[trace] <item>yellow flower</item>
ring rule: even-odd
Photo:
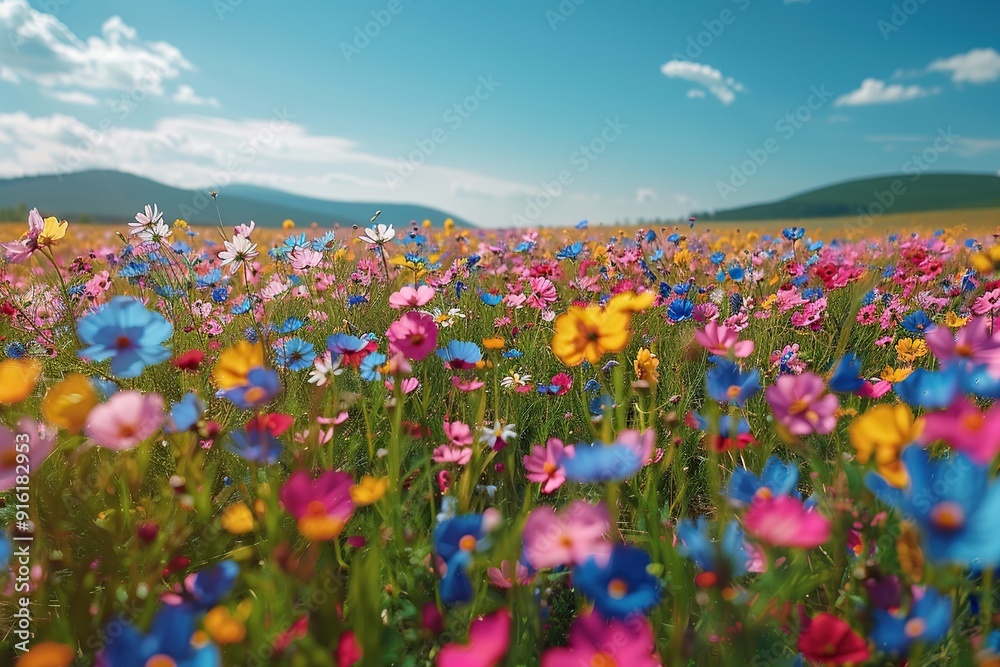
[[[893,405],[884,404],[876,406],[852,422],[848,429],[850,440],[857,453],[858,461],[864,464],[873,459],[877,470],[890,484],[898,488],[904,487],[909,479],[900,458],[902,450],[918,438],[922,430],[922,421],[915,419],[909,407],[900,403]]]
[[[365,506],[373,504],[383,497],[388,488],[388,478],[376,478],[370,475],[364,475],[357,484],[351,487],[350,494],[353,502],[358,506]]]
[[[770,310],[775,303],[777,298],[776,294],[770,294],[760,302],[760,307],[765,310]]]
[[[41,372],[41,365],[36,359],[8,359],[0,362],[0,404],[10,405],[22,402],[33,392],[39,380]]]
[[[551,342],[552,351],[562,363],[568,366],[578,366],[585,358],[592,364],[596,364],[606,352],[618,353],[625,348],[629,341],[632,311],[619,303],[617,307],[604,309],[596,305],[591,305],[584,308],[572,306],[555,320],[555,332]]]
[[[639,380],[644,380],[654,385],[658,380],[658,375],[657,368],[659,364],[658,358],[648,349],[644,347],[638,351],[634,364],[634,370]]]
[[[919,545],[916,529],[911,523],[902,522],[902,531],[897,541],[897,558],[901,568],[913,583],[921,582],[924,568],[924,557]]]
[[[887,365],[881,374],[881,379],[891,383],[895,383],[903,381],[911,374],[913,369],[904,367],[902,368],[894,369]]]
[[[430,228],[432,227],[432,223],[430,219],[425,219],[422,223],[422,227],[426,229]]]
[[[221,389],[226,390],[247,384],[247,374],[252,368],[264,366],[264,353],[262,345],[258,343],[252,345],[246,341],[240,341],[235,345],[226,349],[221,353],[212,373],[212,377]]]
[[[68,224],[67,220],[60,222],[57,218],[53,217],[44,218],[44,226],[38,237],[38,245],[42,247],[49,246],[53,246],[66,235]]]
[[[222,527],[228,532],[234,535],[239,535],[251,532],[254,528],[254,519],[253,514],[249,507],[242,503],[235,503],[228,506],[224,511],[221,518]]]
[[[79,433],[82,429],[85,421],[91,410],[98,402],[98,398],[88,378],[82,374],[74,373],[67,376],[48,390],[42,402],[41,409],[43,415],[48,422],[61,427],[72,433]]]
[[[285,219],[282,224],[283,230],[290,230],[295,228],[295,224],[293,220],[289,219]]]
[[[982,252],[978,252],[973,254],[970,259],[973,268],[980,273],[987,274],[997,271],[1000,267],[1000,245],[996,245]]]
[[[205,630],[217,644],[233,644],[241,642],[245,639],[246,631],[244,623],[232,615],[226,607],[220,605],[215,607],[206,613],[203,623]]]
[[[905,363],[910,363],[921,357],[925,356],[928,352],[928,348],[923,339],[904,338],[897,341],[896,350],[899,360]]]
[[[449,233],[453,228],[455,224],[453,218],[447,218],[444,222],[444,230]]]
[[[691,252],[685,248],[679,250],[674,254],[673,259],[674,263],[679,266],[685,266],[689,265],[692,258]]]
[[[483,339],[483,344],[484,348],[492,350],[502,349],[505,344],[505,339],[498,337],[492,337]]]
[[[50,641],[43,641],[33,645],[28,652],[21,655],[16,664],[17,667],[69,667],[73,662],[76,656],[75,652],[69,645]]]
[[[183,219],[178,218],[174,220],[173,226],[180,229],[188,229],[188,223]]]
[[[963,327],[968,321],[970,317],[961,317],[952,311],[950,311],[946,314],[944,322],[947,327],[954,329]]]
[[[638,295],[633,292],[623,292],[611,298],[607,304],[606,311],[619,310],[623,310],[631,314],[643,311],[651,307],[655,300],[656,295],[652,290],[648,290]]]

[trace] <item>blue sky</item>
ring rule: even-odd
[[[181,187],[204,188],[239,181],[331,199],[414,202],[438,207],[484,225],[551,224],[678,216],[769,200],[839,180],[897,171],[928,150],[930,171],[996,172],[1000,166],[1000,128],[995,120],[1000,94],[1000,4],[983,0],[875,0],[626,2],[514,0],[504,3],[404,0],[340,3],[229,1],[175,3],[62,0],[0,0],[0,177],[100,167],[122,169]]]

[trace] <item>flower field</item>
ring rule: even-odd
[[[654,229],[577,228],[496,231],[375,218],[368,229],[259,229],[251,222],[194,229],[149,205],[120,230],[71,224],[34,212],[4,239],[0,303],[0,663],[31,667],[144,667],[398,665],[595,667],[664,665],[939,664],[1000,665],[997,569],[1000,565],[1000,409],[992,404],[1000,394],[1000,245],[962,230],[823,236],[792,226],[769,234],[691,223]]]

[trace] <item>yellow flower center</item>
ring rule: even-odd
[[[543,464],[543,472],[548,475],[552,475],[558,468],[558,467],[554,462],[548,461]]]
[[[951,531],[959,529],[964,525],[964,512],[962,508],[958,503],[951,501],[942,501],[933,507],[930,514],[930,518],[933,525],[938,529]]]
[[[971,357],[973,353],[973,350],[970,344],[965,343],[961,343],[956,345],[954,349],[955,354],[959,356],[966,357]]]
[[[904,626],[904,634],[911,639],[915,639],[922,636],[926,629],[926,623],[923,619],[917,618],[913,618],[906,622]]]
[[[478,540],[472,534],[468,534],[459,539],[459,548],[464,551],[471,552],[475,550],[477,545]]]
[[[796,400],[789,406],[788,411],[789,415],[798,415],[806,412],[809,408],[809,401],[800,398]]]
[[[146,663],[144,667],[176,667],[176,662],[168,656],[161,654],[152,656]]]
[[[266,393],[264,389],[260,387],[255,386],[248,388],[244,395],[245,401],[249,403],[255,403],[261,400],[265,397]]]
[[[730,399],[735,399],[739,397],[741,391],[740,387],[736,385],[732,385],[727,389],[727,394]]]
[[[614,599],[622,599],[628,592],[628,586],[623,580],[616,578],[610,581],[608,585],[608,595]]]

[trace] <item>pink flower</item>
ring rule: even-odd
[[[27,472],[32,475],[52,451],[55,440],[55,431],[47,432],[43,426],[26,416],[21,416],[16,433],[5,427],[0,426],[0,491],[10,490],[17,485],[17,477]],[[17,438],[22,433],[28,438]]]
[[[548,279],[544,277],[533,277],[529,279],[529,288],[530,294],[527,300],[527,304],[531,307],[538,309],[543,309],[549,304],[555,302],[558,297],[555,285]]]
[[[436,662],[437,667],[496,667],[506,654],[510,643],[511,621],[510,615],[506,607],[488,615],[472,622],[469,632],[469,641],[465,644],[451,643],[444,646],[438,654]]]
[[[473,445],[473,437],[471,429],[467,424],[457,420],[453,422],[443,422],[444,435],[450,440],[453,445],[460,447],[467,447]]]
[[[941,439],[953,448],[966,454],[976,463],[984,465],[990,462],[1000,451],[1000,407],[995,407],[984,413],[964,397],[960,397],[945,410],[924,414],[924,428],[919,440],[926,445]]]
[[[603,503],[595,506],[578,499],[558,513],[551,507],[541,506],[534,509],[530,514],[523,530],[524,556],[530,565],[537,569],[582,563],[591,557],[597,557],[600,561],[610,556],[611,544],[604,537],[610,528],[610,519]]]
[[[387,331],[390,344],[390,351],[399,352],[411,359],[419,361],[428,356],[435,349],[437,342],[438,328],[432,316],[423,313],[407,312],[398,320],[391,325]]]
[[[808,435],[812,433],[827,434],[833,430],[837,420],[835,413],[839,404],[837,397],[832,394],[825,394],[825,384],[819,376],[811,372],[807,372],[800,375],[780,375],[774,384],[766,389],[766,396],[776,419],[787,427],[792,434],[800,436]]]
[[[351,476],[344,472],[327,470],[314,480],[305,471],[301,470],[292,474],[280,489],[279,497],[286,509],[298,522],[298,527],[303,536],[312,541],[325,541],[338,537],[354,511],[354,504],[350,495],[350,489],[353,484]]]
[[[528,481],[542,483],[542,492],[549,495],[565,483],[565,469],[558,463],[564,455],[572,455],[574,451],[574,446],[564,446],[563,442],[557,438],[550,438],[545,446],[539,445],[534,446],[531,454],[524,456],[523,462],[527,472]]]
[[[830,522],[815,509],[806,509],[801,499],[789,496],[756,499],[744,516],[744,524],[748,533],[766,544],[785,547],[813,548],[826,542],[830,536]]]
[[[656,653],[653,634],[644,615],[637,614],[626,620],[604,620],[597,611],[593,610],[580,614],[574,622],[569,634],[569,646],[552,648],[542,654],[541,667],[572,667],[606,665],[619,665],[629,667],[659,667],[661,663]]]
[[[471,459],[473,451],[471,447],[462,447],[447,444],[439,446],[433,450],[432,455],[433,460],[438,463],[455,463],[459,465],[466,465]]]
[[[4,251],[4,258],[11,263],[25,263],[38,248],[38,239],[44,228],[44,221],[36,208],[30,211],[28,217],[29,230],[17,241],[0,244]]]
[[[398,291],[390,295],[389,300],[389,305],[394,309],[421,307],[431,301],[436,294],[435,289],[424,284],[418,287],[410,286],[404,286]]]
[[[975,317],[953,336],[947,327],[940,326],[925,334],[925,341],[935,356],[944,364],[952,361],[967,362],[973,366],[986,365],[990,376],[1000,377],[1000,333],[990,333],[988,317]]]
[[[84,427],[85,434],[98,445],[112,449],[123,450],[132,449],[158,431],[165,421],[164,404],[163,398],[157,394],[145,394],[133,390],[116,392],[107,402],[95,406],[90,412]]]
[[[487,570],[487,575],[493,585],[498,588],[504,589],[508,589],[512,587],[516,578],[518,585],[523,586],[530,584],[533,579],[526,566],[519,562],[515,564],[507,560],[503,560],[499,569],[493,566]]]
[[[419,380],[414,377],[409,377],[401,379],[401,390],[404,395],[413,392],[419,385]],[[385,380],[385,387],[391,391],[394,391],[393,379],[391,378]]]
[[[484,382],[473,378],[465,380],[458,376],[452,376],[451,381],[454,386],[461,391],[468,392],[476,391],[484,386]]]

